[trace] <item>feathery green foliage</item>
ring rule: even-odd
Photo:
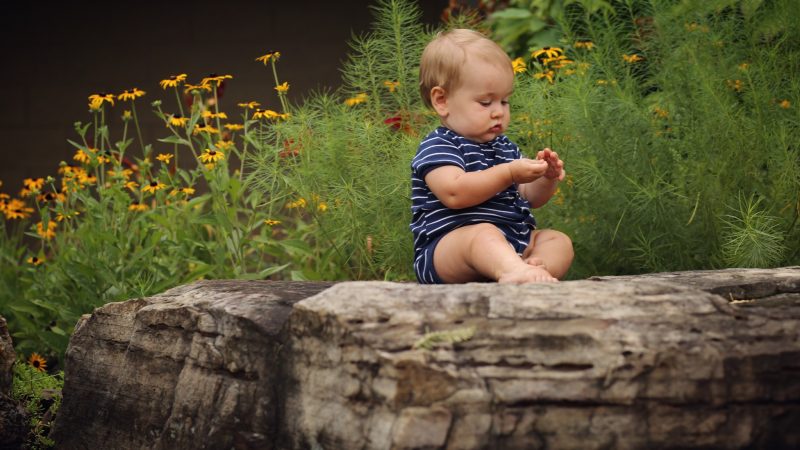
[[[565,159],[568,176],[555,197],[535,214],[541,226],[566,231],[573,239],[577,257],[569,277],[753,265],[797,264],[800,168],[798,164],[798,82],[786,74],[796,73],[800,62],[796,16],[788,1],[762,2],[722,1],[710,4],[685,1],[637,0],[611,1],[576,0],[564,2],[559,14],[563,57],[554,62],[520,55],[529,68],[517,76],[509,135],[529,157],[543,147],[552,147]],[[343,69],[344,85],[340,91],[319,93],[298,107],[293,118],[276,126],[271,137],[276,145],[258,157],[257,169],[268,204],[279,209],[289,198],[320,198],[330,207],[324,212],[311,208],[295,215],[294,233],[304,233],[305,253],[295,256],[294,278],[359,278],[412,279],[408,192],[409,162],[422,136],[438,123],[436,116],[423,108],[416,90],[418,57],[432,33],[414,25],[418,13],[407,1],[381,1],[378,6],[374,32],[354,39],[353,54]],[[278,158],[288,141],[301,149],[292,160]],[[759,207],[756,213],[739,200],[747,197]],[[385,88],[388,81],[400,81],[396,91]]]
[[[412,2],[398,0],[384,0],[375,7],[375,25],[371,33],[353,38],[351,55],[342,70],[344,83],[340,91],[316,93],[294,111],[291,119],[276,125],[264,142],[276,143],[254,158],[256,174],[260,176],[265,198],[271,210],[285,209],[285,202],[304,198],[309,204],[307,208],[295,208],[294,233],[304,230],[303,239],[308,245],[306,253],[295,258],[294,279],[408,279],[413,249],[410,235],[407,231],[410,214],[409,194],[410,190],[409,163],[418,143],[420,132],[433,124],[435,118],[423,109],[418,91],[417,69],[422,48],[431,36],[419,22],[420,13]],[[285,146],[295,146],[297,156],[286,157]]]
[[[20,359],[13,366],[12,398],[25,406],[30,418],[30,430],[25,448],[38,449],[53,448],[55,442],[47,437],[61,403],[62,396],[61,391],[64,381],[64,372],[60,371],[54,375],[38,370]]]
[[[558,70],[553,84],[522,73],[518,78],[511,137],[531,151],[550,145],[565,159],[568,177],[557,197],[538,213],[542,225],[567,231],[577,247],[573,278],[600,273],[614,274],[738,266],[773,266],[797,263],[799,188],[800,184],[798,82],[787,74],[797,73],[799,64],[797,13],[789,13],[788,1],[766,3],[744,15],[743,3],[730,1],[714,8],[699,2],[636,1],[614,2],[615,14],[590,14],[575,1],[563,22],[565,53],[573,62]],[[547,68],[532,62],[530,73],[543,73]],[[591,41],[592,48],[579,47],[576,42]]]

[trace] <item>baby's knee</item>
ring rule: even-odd
[[[470,226],[473,227],[473,235],[472,244],[480,249],[481,246],[497,244],[501,242],[505,244],[506,240],[500,229],[494,225],[489,223],[480,223]]]
[[[543,240],[549,241],[559,246],[564,252],[568,252],[570,254],[574,253],[572,240],[568,235],[560,231],[550,229],[541,231]]]

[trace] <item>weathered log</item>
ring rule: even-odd
[[[279,384],[279,354],[285,339],[281,331],[294,303],[330,287],[331,283],[203,281],[173,289],[157,296],[104,305],[79,321],[66,352],[64,396],[52,434],[59,449],[206,449],[238,448],[271,449],[276,431],[281,409],[276,394]]]
[[[60,448],[203,448],[446,449],[622,448],[800,448],[800,267],[769,270],[733,270],[600,278],[549,285],[478,284],[439,286],[377,282],[340,283],[301,302],[279,290],[305,285],[244,282],[204,282],[176,289],[155,297],[108,305],[82,321],[71,341],[67,357],[64,397],[54,436]]]

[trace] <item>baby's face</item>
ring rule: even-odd
[[[510,112],[508,100],[513,91],[514,74],[510,67],[506,70],[502,67],[480,60],[467,61],[462,70],[460,86],[446,94],[447,99],[445,115],[439,114],[443,124],[454,131],[471,140],[481,143],[487,142],[504,133],[508,126],[510,119]]]

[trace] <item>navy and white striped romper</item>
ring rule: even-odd
[[[500,229],[518,254],[522,254],[529,243],[531,233],[536,224],[528,201],[521,197],[516,185],[511,185],[488,200],[476,206],[460,209],[450,209],[443,205],[426,184],[424,179],[428,172],[443,165],[455,165],[468,172],[484,170],[496,165],[510,162],[521,157],[519,148],[503,134],[488,142],[480,144],[466,138],[445,127],[439,127],[423,139],[411,163],[412,177],[412,220],[410,227],[413,234],[415,255],[414,262],[415,273],[420,283],[442,283],[433,266],[433,252],[438,241],[451,230],[461,226],[479,223],[492,223]]]

